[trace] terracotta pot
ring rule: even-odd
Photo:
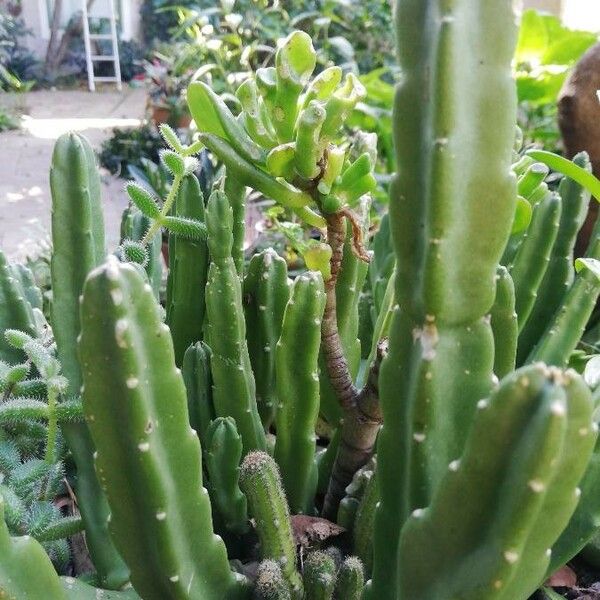
[[[173,123],[172,116],[173,110],[169,107],[158,104],[151,104],[151,118],[154,124],[158,126],[163,123],[167,123],[173,125],[178,128],[188,128],[192,119],[188,112],[181,113],[176,123]]]

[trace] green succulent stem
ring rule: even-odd
[[[160,230],[164,223],[165,218],[169,215],[175,201],[179,192],[180,187],[184,177],[184,174],[175,174],[171,187],[158,217],[154,220],[145,234],[141,241],[142,245],[147,245]]]
[[[52,384],[48,388],[47,400],[48,406],[48,428],[47,441],[45,455],[45,462],[52,465],[55,461],[55,453],[56,443],[58,424],[58,420],[56,412],[56,407],[58,396],[58,391]]]

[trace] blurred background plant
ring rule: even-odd
[[[24,44],[26,38],[33,34],[25,25],[23,19],[0,7],[0,90],[20,91],[31,88],[39,62],[35,56]]]
[[[524,11],[515,58],[515,69],[519,102],[519,123],[524,133],[525,145],[538,144],[552,151],[561,151],[560,136],[557,123],[557,97],[569,71],[587,50],[599,40],[597,34],[586,31],[573,30],[564,26],[558,17],[532,10]]]

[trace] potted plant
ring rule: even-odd
[[[192,120],[187,106],[185,91],[192,77],[194,70],[177,58],[177,51],[172,47],[166,46],[164,50],[155,52],[153,59],[145,62],[144,67],[146,79],[149,84],[148,108],[151,115],[151,120],[157,125],[165,123],[177,128],[187,128]]]

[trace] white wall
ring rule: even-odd
[[[561,0],[524,0],[523,4],[525,9],[532,8],[549,12],[559,15],[561,8]]]
[[[566,25],[574,29],[580,29],[592,31],[600,31],[600,0],[523,0],[523,4],[524,8],[533,8],[546,11],[561,16]]]
[[[565,24],[570,27],[576,29],[583,29],[593,31],[600,31],[600,2],[597,0],[563,0],[562,15]]]
[[[53,0],[24,0],[22,16],[26,24],[32,31],[34,35],[28,38],[27,43],[32,49],[42,55],[44,54],[49,36],[48,11],[48,5],[53,6]],[[117,8],[120,1],[120,13],[122,17],[121,30],[121,38],[126,40],[139,38],[139,13],[142,0],[116,0]],[[81,10],[83,0],[63,0],[63,7],[62,26],[66,25],[74,12]],[[95,0],[90,11],[91,16],[99,16],[108,15],[108,0]]]

